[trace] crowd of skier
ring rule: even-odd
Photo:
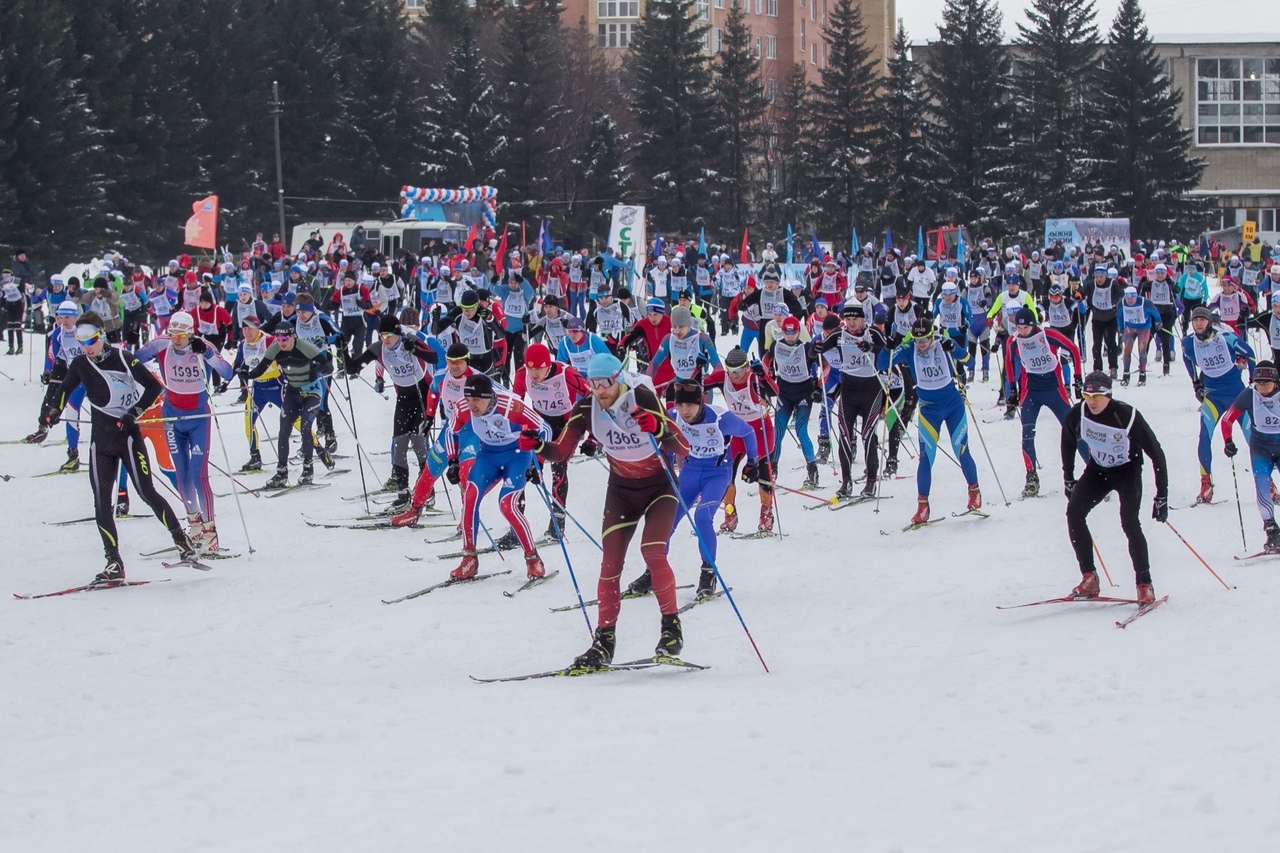
[[[263,491],[318,487],[313,458],[333,472],[340,458],[335,413],[360,443],[350,397],[353,380],[392,394],[391,475],[372,492],[379,509],[367,526],[418,527],[436,508],[439,479],[458,488],[460,560],[446,584],[480,579],[481,500],[495,488],[506,530],[487,550],[521,549],[528,587],[549,578],[538,549],[563,542],[569,524],[588,530],[570,508],[570,459],[581,456],[607,467],[595,642],[573,664],[578,672],[610,665],[621,599],[654,595],[662,615],[656,655],[678,656],[684,641],[668,544],[683,518],[694,528],[702,561],[695,602],[724,596],[717,567],[717,538],[776,536],[778,493],[821,491],[824,465],[834,472],[832,496],[809,495],[834,510],[880,500],[905,450],[916,457],[916,507],[905,531],[935,523],[930,499],[938,454],[951,457],[968,487],[963,515],[987,515],[970,438],[982,436],[973,401],[984,386],[995,392],[995,419],[1020,417],[1024,499],[1042,496],[1036,437],[1042,408],[1057,420],[1068,533],[1083,576],[1071,599],[1100,596],[1087,514],[1115,491],[1142,608],[1157,604],[1140,517],[1144,455],[1154,468],[1153,519],[1168,521],[1168,470],[1153,428],[1131,404],[1112,399],[1115,386],[1145,385],[1151,372],[1168,376],[1179,356],[1200,406],[1200,503],[1214,503],[1213,431],[1221,428],[1226,456],[1237,454],[1232,427],[1238,423],[1248,444],[1268,553],[1280,553],[1271,476],[1280,458],[1280,263],[1227,254],[1218,262],[1184,245],[1002,247],[986,241],[940,261],[867,244],[833,258],[813,250],[806,264],[785,264],[770,243],[755,264],[692,245],[664,247],[640,269],[615,254],[445,245],[388,258],[337,233],[289,258],[277,239],[202,267],[185,255],[152,270],[111,254],[82,276],[36,283],[29,268],[2,272],[10,355],[23,352],[23,328],[43,342],[44,399],[27,442],[40,443],[65,421],[68,474],[87,465],[107,564],[94,585],[126,583],[116,518],[130,513],[128,483],[170,532],[181,563],[221,557],[208,450],[222,435],[213,401],[233,392],[244,412],[248,457],[235,478],[266,471],[261,434],[269,406],[278,412],[273,471]],[[755,530],[740,530],[739,479],[759,494]],[[531,489],[550,512],[548,531],[537,538],[524,513]],[[623,587],[625,553],[638,531],[644,570]],[[186,525],[152,482],[157,468],[169,479],[185,513]],[[798,451],[804,476],[792,482],[782,456]],[[81,457],[80,425],[92,423],[87,460]],[[300,468],[291,485],[289,467],[297,444]]]

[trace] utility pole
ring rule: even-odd
[[[273,80],[272,100],[270,104],[270,113],[273,117],[274,123],[275,158],[276,164],[278,203],[279,231],[282,242],[287,246],[288,236],[285,229],[284,192],[283,184],[280,133],[280,117],[283,112],[283,104],[280,100],[278,82]]]

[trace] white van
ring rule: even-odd
[[[445,221],[423,221],[408,219],[390,221],[376,220],[342,222],[307,222],[295,226],[291,232],[290,255],[295,257],[303,248],[312,231],[318,231],[323,246],[327,246],[335,233],[340,233],[349,245],[356,226],[364,226],[366,239],[371,243],[379,246],[382,254],[389,259],[395,257],[403,247],[417,255],[424,240],[433,238],[439,242],[448,241],[460,244],[466,239],[469,229],[466,225]]]

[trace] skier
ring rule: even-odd
[[[1112,270],[1100,265],[1093,270],[1094,279],[1081,285],[1081,292],[1090,312],[1091,320],[1093,371],[1103,370],[1102,352],[1105,344],[1109,374],[1112,379],[1117,378],[1119,346],[1118,341],[1117,308],[1123,294],[1123,284],[1118,281],[1118,271],[1113,277]]]
[[[1149,300],[1139,295],[1137,288],[1132,285],[1127,285],[1117,314],[1118,326],[1123,342],[1123,375],[1121,381],[1122,386],[1128,387],[1131,374],[1132,353],[1136,345],[1138,352],[1138,386],[1146,385],[1146,369],[1148,352],[1152,336],[1160,333],[1162,325],[1160,314]]]
[[[767,460],[772,457],[774,442],[773,421],[766,417],[763,396],[769,385],[763,380],[764,368],[758,363],[749,365],[747,354],[740,347],[736,347],[724,357],[724,379],[721,385],[727,409],[753,428],[759,456]],[[732,437],[729,446],[732,468],[724,498],[725,516],[719,532],[733,533],[737,528],[738,521],[736,484],[734,480],[739,464],[747,458],[746,443],[744,439]],[[759,494],[761,507],[757,535],[768,535],[773,532],[774,524],[772,475],[770,471],[761,470]],[[720,379],[717,371],[708,377],[708,382]]]
[[[250,369],[247,379],[256,380],[262,378],[273,365],[279,368],[286,383],[282,393],[282,404],[277,447],[277,471],[263,488],[282,488],[288,485],[289,442],[295,419],[300,421],[303,464],[298,485],[310,485],[313,480],[313,442],[312,429],[316,412],[320,405],[321,386],[328,363],[322,352],[311,343],[297,338],[292,323],[285,321],[276,326],[273,340],[256,366]],[[323,463],[331,470],[335,464],[321,445],[317,451]]]
[[[162,410],[166,439],[175,468],[181,498],[186,507],[189,536],[201,554],[216,553],[218,546],[213,494],[208,475],[208,455],[212,434],[210,395],[207,385],[210,371],[227,381],[235,374],[232,366],[223,359],[214,346],[195,334],[196,322],[189,313],[180,310],[171,316],[167,337],[158,337],[139,350],[135,356],[142,364],[153,360],[158,363],[165,392]]]
[[[1241,289],[1236,279],[1228,275],[1220,279],[1221,292],[1212,299],[1207,307],[1214,313],[1239,336],[1245,337],[1241,330],[1247,327],[1249,318],[1256,310],[1256,304],[1250,295]]]
[[[647,569],[628,589],[655,593],[663,620],[656,654],[676,656],[684,647],[675,591],[675,577],[665,552],[680,507],[661,451],[683,458],[690,452],[689,444],[664,411],[655,393],[635,377],[623,374],[621,362],[613,355],[597,354],[587,370],[593,394],[576,402],[557,441],[547,443],[536,430],[523,431],[518,444],[552,462],[567,460],[587,434],[600,444],[608,458],[610,470],[602,522],[603,555],[597,593],[599,601],[595,635],[591,648],[574,660],[573,667],[587,672],[611,664],[616,646],[616,629],[621,597],[620,580],[627,548],[643,519],[641,551]]]
[[[766,375],[777,389],[777,406],[775,414],[774,432],[779,438],[773,448],[772,468],[777,471],[782,443],[780,438],[785,435],[793,415],[795,419],[795,434],[805,460],[807,475],[803,488],[807,490],[818,488],[818,467],[808,427],[813,402],[822,400],[822,392],[815,382],[816,356],[813,343],[800,341],[800,321],[794,317],[787,317],[783,322],[783,337],[769,348],[763,360]]]
[[[1173,357],[1174,329],[1177,316],[1177,309],[1175,301],[1175,283],[1168,276],[1168,266],[1163,263],[1156,263],[1150,276],[1143,281],[1140,290],[1156,310],[1160,318],[1159,331],[1155,333],[1158,350],[1161,354],[1163,366],[1162,375],[1169,375]]]
[[[720,358],[709,336],[694,329],[692,315],[688,308],[678,306],[671,311],[670,332],[660,342],[649,363],[647,370],[648,375],[654,379],[660,392],[669,387],[670,380],[700,382],[703,375],[720,364]],[[670,378],[663,369],[669,361]]]
[[[1112,399],[1112,381],[1107,374],[1095,370],[1084,379],[1083,402],[1072,409],[1063,425],[1060,447],[1067,504],[1068,534],[1083,577],[1070,595],[1084,599],[1097,597],[1101,591],[1094,560],[1093,540],[1087,524],[1087,516],[1111,491],[1118,493],[1121,525],[1127,538],[1137,586],[1137,600],[1142,605],[1154,603],[1147,543],[1138,517],[1142,490],[1142,454],[1151,458],[1156,486],[1152,517],[1161,524],[1168,519],[1168,480],[1165,456],[1149,424],[1133,406]],[[1087,454],[1085,467],[1078,481],[1075,476],[1076,453]]]
[[[23,354],[23,321],[26,311],[28,298],[23,283],[15,277],[10,269],[6,268],[0,274],[0,298],[3,302],[5,323],[9,346],[7,355]]]
[[[106,565],[92,583],[109,585],[125,579],[125,573],[114,515],[114,491],[120,466],[122,462],[138,493],[168,530],[182,561],[195,557],[195,546],[185,532],[178,517],[153,485],[149,460],[136,422],[161,394],[162,384],[134,355],[107,345],[102,319],[93,311],[79,316],[74,334],[83,351],[69,363],[58,397],[47,409],[43,418],[46,426],[56,425],[68,401],[83,384],[86,398],[92,406],[92,432],[90,442],[90,478],[94,496],[96,522],[104,545]]]
[[[261,471],[263,467],[256,424],[267,404],[275,405],[279,411],[283,408],[282,392],[283,387],[278,368],[272,367],[255,381],[248,380],[250,372],[262,360],[272,340],[261,331],[261,323],[255,314],[249,314],[242,320],[241,337],[233,365],[236,373],[251,389],[245,400],[246,412],[246,433],[249,444],[250,458],[239,470],[243,473]]]
[[[748,461],[743,469],[742,480],[751,484],[758,481],[763,468],[754,430],[748,423],[730,412],[703,403],[703,387],[698,383],[676,381],[674,393],[675,405],[668,409],[668,414],[689,443],[690,451],[680,470],[679,493],[684,506],[692,510],[692,522],[696,528],[702,565],[695,595],[701,599],[715,594],[716,578],[714,567],[717,551],[717,543],[714,516],[734,475],[734,466],[728,463],[731,457],[730,443],[733,438],[744,442]],[[679,527],[681,517],[677,517],[672,533]]]
[[[918,508],[910,523],[915,526],[927,524],[930,516],[929,496],[931,488],[932,470],[941,428],[945,424],[950,434],[950,440],[968,486],[967,513],[980,511],[982,503],[976,468],[968,447],[968,422],[963,389],[957,377],[969,355],[961,349],[962,359],[956,359],[953,355],[957,348],[950,338],[938,338],[929,317],[921,317],[912,329],[911,338],[904,342],[886,359],[883,352],[880,360],[889,362],[883,366],[901,365],[911,373],[919,400],[919,464],[917,473]]]
[[[544,440],[550,439],[550,428],[542,418],[507,390],[495,387],[488,374],[468,376],[463,391],[463,405],[457,408],[446,433],[446,453],[450,463],[445,475],[454,485],[460,482],[460,435],[469,426],[478,440],[475,461],[462,491],[463,558],[450,576],[457,580],[470,580],[478,573],[479,565],[475,544],[480,502],[492,487],[501,482],[499,504],[502,514],[512,526],[523,549],[527,579],[532,580],[545,577],[545,570],[523,511],[523,493],[528,475],[537,476],[536,462],[519,440],[522,434],[532,433]]]
[[[587,333],[602,339],[613,353],[620,356],[625,343],[625,339],[633,324],[632,309],[621,295],[615,299],[611,286],[606,283],[601,288],[587,311],[583,327]],[[578,371],[583,372],[586,368],[585,363]]]
[[[838,397],[839,410],[837,422],[840,429],[838,451],[841,466],[842,484],[836,495],[840,499],[852,497],[852,465],[855,454],[855,435],[863,445],[866,477],[861,497],[868,498],[875,496],[878,473],[878,439],[876,431],[884,408],[885,390],[884,381],[876,368],[876,361],[888,343],[881,331],[867,324],[862,306],[848,303],[842,311],[843,329],[825,336],[818,346],[820,353],[837,355],[841,380]]]
[[[1274,506],[1275,490],[1271,479],[1272,473],[1280,464],[1280,391],[1280,374],[1274,362],[1264,360],[1256,364],[1253,375],[1253,387],[1244,389],[1221,419],[1221,429],[1224,439],[1224,453],[1229,459],[1238,453],[1232,435],[1232,425],[1239,418],[1246,415],[1253,426],[1247,438],[1255,487],[1256,499],[1266,537],[1264,553],[1275,554],[1280,552],[1280,528],[1275,520]]]
[[[524,365],[517,371],[511,393],[522,401],[527,394],[534,410],[548,425],[553,439],[563,431],[566,418],[577,400],[590,395],[590,387],[584,376],[569,364],[553,361],[548,347],[541,343],[533,343],[526,349]],[[564,528],[569,487],[569,468],[567,460],[552,464],[552,496],[558,506],[554,505],[546,537],[556,537]],[[589,441],[582,450],[590,457],[597,451]]]
[[[1026,476],[1023,497],[1033,497],[1039,494],[1038,464],[1035,443],[1038,416],[1042,407],[1047,407],[1062,425],[1071,407],[1060,366],[1060,355],[1064,350],[1071,358],[1077,400],[1080,396],[1082,371],[1080,353],[1070,338],[1053,329],[1041,329],[1032,310],[1024,307],[1016,315],[1016,334],[1006,346],[1006,372],[1015,378],[1018,388],[1017,397],[1022,428],[1022,447]]]
[[[1221,416],[1244,389],[1239,369],[1246,369],[1252,374],[1254,353],[1250,347],[1233,333],[1215,328],[1210,311],[1205,306],[1197,306],[1191,313],[1191,332],[1183,340],[1183,361],[1192,380],[1194,392],[1201,405],[1201,418],[1198,447],[1201,476],[1201,488],[1195,503],[1213,503],[1213,486],[1211,478],[1212,456],[1211,450],[1213,429]]]
[[[976,376],[977,370],[976,357],[980,347],[981,355],[982,382],[989,382],[989,363],[991,351],[992,324],[987,321],[987,312],[995,298],[990,284],[985,280],[981,269],[976,267],[969,272],[968,284],[965,289],[965,298],[971,308],[972,318],[967,335],[967,342],[970,358],[969,379],[973,380]]]

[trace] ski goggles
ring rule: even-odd
[[[609,376],[593,377],[588,380],[593,389],[606,389],[612,387],[617,382],[617,374]]]
[[[97,342],[102,336],[102,331],[99,327],[86,324],[81,324],[76,327],[75,332],[75,337],[78,342],[85,346],[91,345]]]

